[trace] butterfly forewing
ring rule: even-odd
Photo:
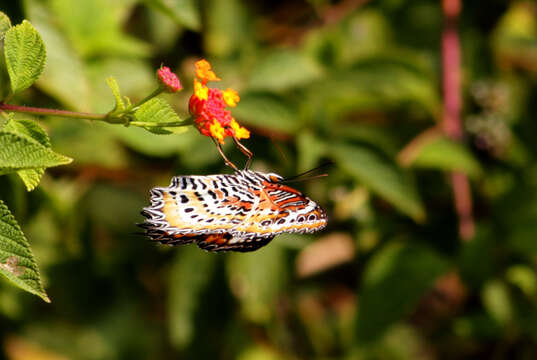
[[[146,229],[146,234],[155,240],[172,245],[196,242],[202,249],[213,251],[252,251],[267,244],[275,235],[286,232],[312,232],[322,229],[326,224],[325,212],[313,201],[294,189],[280,184],[265,173],[244,170],[233,175],[181,176],[174,177],[170,186],[166,188],[154,188],[151,192],[151,206],[143,209],[142,213],[147,219],[141,226]]]

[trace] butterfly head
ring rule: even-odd
[[[275,173],[266,173],[265,175],[269,181],[273,183],[278,183],[285,179],[281,176]]]

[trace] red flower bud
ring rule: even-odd
[[[171,71],[169,67],[164,66],[157,70],[157,77],[162,86],[163,85],[167,92],[172,93],[178,92],[183,88],[178,77]]]

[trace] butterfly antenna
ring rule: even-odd
[[[285,179],[279,182],[280,183],[286,183],[293,182],[306,181],[319,178],[328,176],[328,174],[324,173],[326,174],[321,174],[303,178],[296,178],[294,177],[289,179]]]
[[[253,155],[253,153],[241,143],[240,142],[235,136],[232,136],[233,140],[241,152],[247,156],[248,158],[244,169],[247,170],[249,169]]]
[[[297,179],[302,177],[305,175],[309,174],[325,167],[330,166],[335,162],[331,161],[328,161],[314,168],[294,176],[287,178],[286,178],[279,182],[288,182],[288,181]],[[299,180],[299,181],[312,179],[314,178],[327,176],[327,174],[321,174],[321,175],[305,178]]]
[[[220,143],[213,137],[211,137],[216,146],[219,153],[222,157],[224,160],[226,165],[231,167],[232,168],[236,171],[238,171],[238,169],[235,165],[235,164],[230,161],[226,156],[224,153]]]

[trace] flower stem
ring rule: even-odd
[[[128,108],[127,111],[129,111],[137,108],[146,102],[164,92],[166,90],[162,87],[158,87],[157,89],[140,101]]]
[[[125,123],[124,119],[108,117],[108,114],[101,114],[81,112],[76,112],[72,111],[55,109],[32,107],[25,106],[0,103],[0,110],[38,115],[43,115],[64,117],[73,118],[95,120],[102,121],[110,123]]]
[[[461,67],[460,42],[457,28],[458,18],[461,11],[462,2],[459,0],[443,0],[444,26],[442,37],[443,85],[444,91],[443,128],[445,134],[452,139],[456,141],[461,141],[463,137],[463,129],[460,115],[462,106],[461,101]],[[472,196],[469,181],[465,174],[458,172],[451,173],[451,181],[454,194],[454,201],[459,220],[459,234],[462,240],[467,241],[471,240],[475,234],[475,226],[472,208]]]

